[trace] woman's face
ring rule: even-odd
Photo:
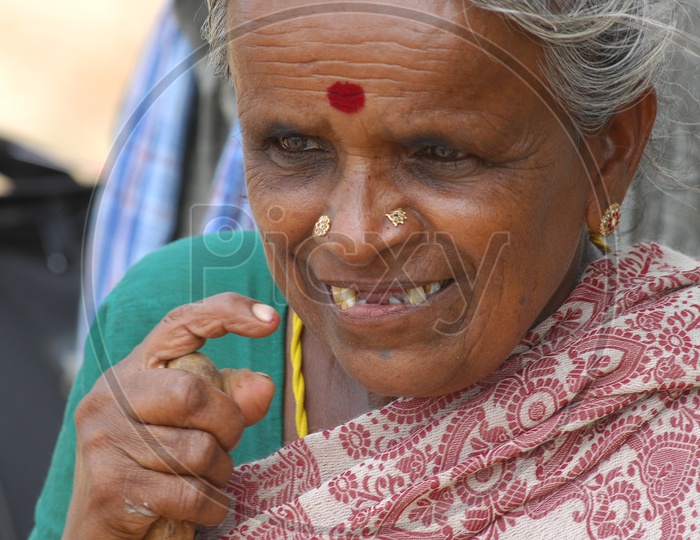
[[[311,331],[324,342],[354,379],[374,392],[395,396],[434,395],[466,388],[498,367],[529,328],[552,312],[564,300],[575,283],[580,259],[590,175],[571,125],[541,87],[540,46],[496,16],[470,7],[466,15],[458,2],[414,2],[400,2],[416,12],[383,7],[384,13],[323,13],[327,5],[343,7],[345,3],[317,5],[315,14],[279,16],[277,22],[239,36],[229,49],[244,143],[249,196],[277,283]],[[256,2],[231,2],[230,27],[296,6],[302,2]],[[314,238],[314,225],[322,214],[331,217],[330,233]],[[403,224],[393,225],[386,214],[400,208],[407,214]],[[437,19],[458,25],[436,27]]]

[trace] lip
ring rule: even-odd
[[[344,312],[333,300],[330,285],[326,284],[328,302],[334,313],[342,320],[355,323],[370,322],[374,324],[383,321],[399,320],[403,321],[407,316],[423,316],[427,310],[432,310],[447,297],[457,284],[455,280],[449,279],[437,292],[428,295],[425,300],[419,304],[378,304],[374,303],[368,304],[357,304]],[[423,283],[413,283],[409,286],[404,286],[397,287],[396,283],[383,287],[379,284],[365,286],[354,283],[333,281],[333,285],[348,288],[355,288],[361,294],[379,290],[384,292],[374,294],[384,296],[390,295],[392,291],[404,291],[408,288],[423,286],[438,280],[434,280]]]

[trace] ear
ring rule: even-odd
[[[586,220],[589,230],[593,232],[598,232],[601,218],[609,206],[614,203],[622,204],[628,188],[637,170],[656,118],[657,106],[657,98],[655,89],[651,88],[644,95],[624,109],[614,114],[599,132],[586,138],[594,160],[591,172],[591,186],[587,203]]]

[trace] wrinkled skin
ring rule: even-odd
[[[232,293],[209,298],[204,302],[181,307],[168,314],[163,320],[133,352],[99,380],[77,409],[75,417],[78,434],[74,493],[63,538],[80,539],[142,538],[158,515],[205,524],[218,524],[226,515],[229,500],[219,491],[228,481],[233,465],[228,452],[235,447],[245,427],[259,421],[266,413],[274,392],[274,384],[266,376],[245,370],[223,370],[224,392],[195,375],[178,369],[161,369],[168,361],[196,350],[208,339],[233,333],[254,338],[269,335],[279,326],[279,315],[266,305],[272,318],[269,322],[260,321],[251,310],[255,301]]]
[[[371,393],[387,396],[435,395],[462,389],[496,370],[528,329],[551,314],[572,290],[582,268],[595,257],[586,239],[587,229],[596,230],[601,214],[611,201],[622,201],[637,166],[656,113],[654,92],[615,116],[594,136],[581,137],[542,85],[540,45],[493,15],[470,8],[468,26],[484,40],[495,42],[505,64],[495,60],[473,41],[410,18],[366,14],[318,15],[286,20],[239,37],[229,51],[243,134],[250,199],[276,281],[306,324],[304,369],[331,365]],[[226,484],[232,465],[226,453],[235,445],[246,425],[263,417],[274,389],[265,377],[247,372],[227,372],[227,391],[221,392],[186,373],[155,369],[168,359],[196,350],[204,340],[231,332],[255,338],[269,334],[279,325],[279,315],[264,323],[252,316],[250,299],[231,295],[186,308],[165,319],[134,352],[99,381],[77,411],[78,441],[76,479],[66,538],[141,538],[157,514],[213,525],[225,517],[225,501],[216,489]],[[331,300],[330,285],[380,293],[438,281],[446,285],[423,304],[395,306],[370,303],[344,311]],[[366,105],[353,115],[330,106],[325,89],[346,80],[364,88]],[[230,4],[231,26],[304,2],[243,0]],[[461,2],[408,0],[396,4],[432,12],[467,28]],[[337,396],[324,394],[331,384],[308,384],[309,403],[327,404],[325,426],[348,420],[349,411],[332,410]],[[192,469],[199,477],[173,475],[143,440],[147,428],[173,456],[174,473]],[[331,217],[331,233],[313,238],[311,234],[320,215]],[[408,221],[394,228],[384,215],[398,207],[407,211]],[[152,512],[132,512],[123,503],[148,501]],[[116,398],[112,381],[117,381],[130,406]]]

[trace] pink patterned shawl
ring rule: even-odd
[[[201,533],[203,538],[242,539],[348,539],[363,538],[408,539],[431,538],[458,539],[655,539],[700,538],[700,263],[654,244],[642,244],[594,263],[557,313],[528,333],[501,368],[477,386],[443,397],[402,399],[338,427],[294,442],[266,459],[236,468],[227,489],[232,497],[231,515],[220,527]]]

